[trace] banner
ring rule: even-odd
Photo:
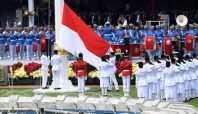
[[[172,54],[172,38],[168,37],[165,37],[164,42],[164,53],[165,55],[169,55]]]
[[[113,52],[118,53],[124,53],[124,49],[125,51],[124,46],[125,45],[119,44],[111,44],[111,49],[112,47]]]
[[[141,56],[140,49],[140,44],[130,44],[130,54],[133,58],[134,56],[137,57]]]
[[[186,36],[185,47],[186,51],[192,51],[194,46],[194,36],[192,35],[188,35]]]

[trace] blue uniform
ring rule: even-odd
[[[37,56],[40,60],[41,55],[41,51],[40,40],[43,35],[42,34],[37,32],[35,37],[36,41],[35,41],[37,45]]]
[[[2,33],[0,33],[0,56],[2,60],[4,58],[5,46],[5,38],[4,38]]]
[[[139,30],[138,33],[139,43],[143,43],[146,37],[145,30]],[[136,36],[137,36],[137,35],[136,34]]]
[[[27,33],[26,39],[27,53],[27,59],[30,60],[32,59],[33,49],[33,44],[32,46],[34,37],[33,33],[29,32],[30,33]]]
[[[124,39],[123,38],[124,34],[122,30],[121,29],[117,29],[115,32],[115,36],[117,39],[116,43],[119,44],[123,44],[124,43]]]
[[[53,32],[49,33],[48,31],[47,33],[45,33],[47,39],[51,39],[51,56],[55,55],[54,54],[54,48],[55,36]]]
[[[19,54],[19,59],[23,59],[24,55],[24,49],[25,39],[25,35],[22,31],[18,36],[18,43],[20,47]]]
[[[114,42],[112,40],[113,36],[112,33],[112,29],[111,28],[107,26],[108,27],[104,27],[104,40],[106,40],[108,42]]]
[[[10,54],[11,60],[15,60],[16,52],[16,45],[17,35],[14,35],[14,33],[11,33],[10,38]]]
[[[185,42],[186,38],[187,32],[186,30],[182,30],[181,32],[182,36],[181,40],[183,41],[181,42]]]

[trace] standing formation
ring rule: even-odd
[[[142,62],[139,63],[139,68],[140,68],[136,73],[136,85],[138,92],[138,96],[139,98],[152,99],[163,99],[182,102],[183,101],[188,100],[192,98],[198,97],[198,85],[197,87],[198,76],[197,71],[198,73],[198,60],[195,53],[192,58],[187,55],[183,56],[180,52],[177,57],[175,57],[171,55],[170,57],[165,57],[163,54],[159,60],[157,56],[154,57],[154,61],[152,61],[148,58],[145,59],[145,61],[144,66]]]

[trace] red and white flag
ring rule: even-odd
[[[100,37],[87,25],[80,19],[80,17],[75,14],[75,12],[70,9],[66,3],[64,3],[63,11],[62,16],[62,22],[59,29],[57,42],[58,46],[64,49],[73,54],[83,53],[84,60],[94,66],[98,68],[99,62],[100,64],[101,60],[100,58],[105,55],[108,50],[110,49],[110,45]]]

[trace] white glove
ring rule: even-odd
[[[87,80],[87,76],[85,76],[85,80]]]

